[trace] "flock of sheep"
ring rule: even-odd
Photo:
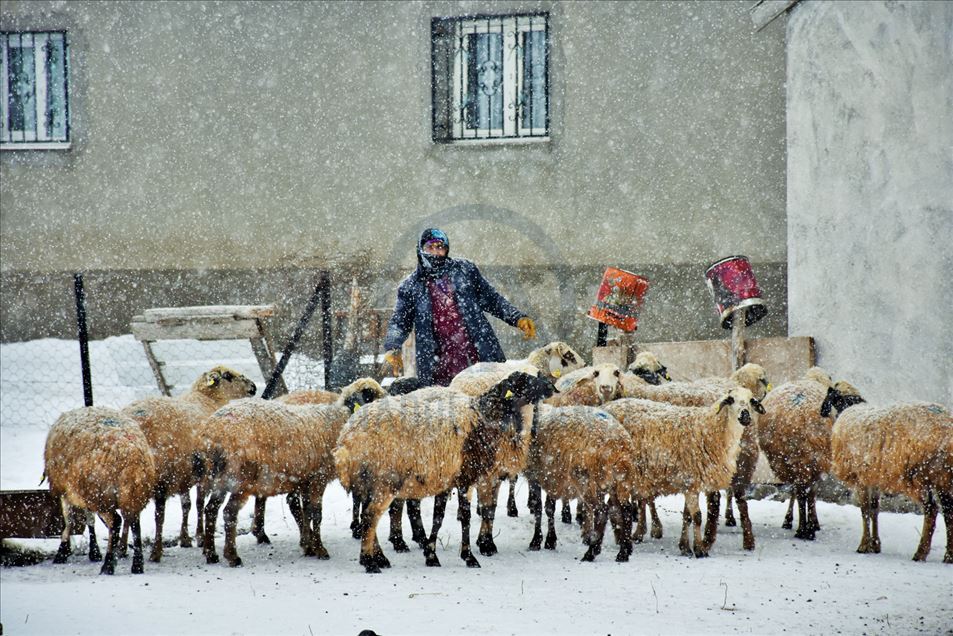
[[[923,530],[914,561],[927,559],[939,508],[948,531],[944,562],[953,564],[953,417],[939,404],[913,402],[877,407],[866,404],[855,388],[814,367],[800,380],[771,389],[762,367],[748,363],[729,377],[675,383],[652,353],[641,352],[625,372],[614,365],[590,366],[564,342],[539,348],[524,360],[476,364],[458,375],[449,387],[420,387],[411,379],[396,380],[387,393],[375,380],[364,377],[336,393],[318,390],[297,391],[274,400],[256,399],[253,381],[221,366],[202,374],[184,396],[141,399],[120,410],[92,406],[64,412],[50,429],[45,450],[45,473],[67,519],[71,505],[88,511],[89,560],[103,560],[96,543],[93,514],[98,514],[110,531],[101,573],[112,574],[133,530],[132,573],[144,571],[139,514],[154,499],[157,532],[149,560],[160,561],[166,498],[178,494],[182,501],[181,546],[193,545],[187,525],[191,487],[198,486],[196,539],[209,563],[218,562],[214,530],[223,503],[224,557],[232,567],[242,564],[236,548],[237,515],[250,496],[256,497],[253,533],[260,543],[269,541],[264,528],[265,498],[286,494],[305,555],[329,558],[321,539],[322,499],[326,486],[337,478],[354,499],[353,535],[361,540],[360,563],[370,573],[390,566],[377,538],[377,524],[386,511],[391,518],[389,540],[396,551],[409,551],[400,528],[405,501],[414,536],[429,566],[440,565],[435,549],[448,498],[456,488],[462,535],[460,555],[469,567],[480,567],[470,547],[470,492],[475,489],[480,526],[476,544],[482,556],[494,555],[493,524],[500,484],[511,479],[509,515],[516,515],[511,482],[520,473],[530,482],[529,505],[535,524],[529,550],[556,548],[556,502],[576,500],[586,550],[583,561],[591,561],[600,553],[607,524],[619,548],[616,561],[627,561],[651,521],[654,539],[663,533],[653,502],[658,495],[682,494],[685,500],[679,548],[683,555],[705,557],[716,538],[721,490],[727,490],[726,524],[734,526],[731,499],[738,505],[745,551],[754,549],[755,541],[745,498],[761,450],[778,478],[794,488],[783,528],[792,528],[795,501],[799,514],[796,538],[812,539],[819,526],[815,508],[815,486],[824,473],[832,473],[854,490],[861,507],[864,534],[857,552],[880,552],[877,518],[880,491],[905,494],[924,506]],[[435,497],[433,525],[428,535],[420,518],[420,498]],[[64,563],[71,552],[68,527],[53,562]],[[707,494],[707,519],[703,519],[699,494]],[[545,539],[541,528],[544,509],[548,518]]]

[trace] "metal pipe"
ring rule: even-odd
[[[322,272],[317,284],[302,315],[299,320],[293,333],[283,350],[281,358],[275,367],[266,387],[261,395],[262,399],[271,399],[276,390],[278,381],[312,316],[320,299],[325,295],[328,284],[327,272]],[[327,362],[324,375],[327,379]]]
[[[88,334],[86,318],[85,296],[82,273],[73,273],[78,331],[78,336],[80,348],[84,401],[85,407],[93,406],[93,400],[88,342]]]

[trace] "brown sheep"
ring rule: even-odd
[[[496,450],[506,437],[521,434],[526,408],[550,394],[551,384],[517,370],[476,399],[450,389],[427,389],[444,393],[438,397],[419,391],[397,398],[386,398],[363,408],[353,415],[342,432],[334,455],[339,477],[346,490],[358,492],[367,503],[362,520],[363,533],[360,560],[367,572],[375,573],[390,565],[377,540],[376,529],[379,518],[395,498],[414,499],[436,496],[433,530],[424,550],[427,566],[439,566],[436,551],[437,535],[450,489],[457,488],[460,507],[458,514],[462,531],[461,556],[469,567],[480,567],[470,550],[469,533],[470,510],[465,491],[492,468]]]
[[[196,474],[195,454],[199,449],[199,428],[209,415],[230,400],[254,395],[257,387],[249,378],[225,366],[217,366],[198,377],[187,392],[177,397],[157,396],[135,401],[122,409],[122,413],[138,423],[150,445],[156,463],[157,477],[154,490],[156,535],[149,559],[154,562],[160,562],[163,550],[162,534],[167,496],[180,495],[182,508],[182,519],[179,538],[180,546],[191,547],[191,539],[188,532],[188,516],[191,506],[190,493],[191,487],[199,484],[200,476]],[[203,492],[200,486],[197,493],[197,535],[201,532]],[[126,546],[126,535],[124,531],[122,546]]]
[[[816,485],[823,475],[830,472],[831,451],[830,446],[832,422],[818,413],[832,383],[829,374],[817,367],[811,367],[801,380],[783,384],[773,389],[766,397],[763,403],[766,413],[758,422],[758,442],[767,459],[772,470],[779,480],[793,486],[788,509],[782,527],[789,530],[792,526],[794,501],[798,503],[799,518],[795,538],[813,540],[820,527],[816,515]]]
[[[156,482],[156,466],[148,443],[140,427],[132,420],[116,410],[102,407],[85,407],[64,412],[55,422],[48,433],[44,452],[45,470],[52,495],[60,497],[64,519],[69,520],[70,506],[76,506],[99,515],[109,529],[107,551],[100,573],[112,575],[115,569],[116,553],[123,517],[131,525],[134,542],[132,573],[143,573],[143,558],[139,514],[147,504]],[[69,525],[67,522],[54,563],[64,563],[70,553]],[[91,550],[96,537],[90,536]]]
[[[880,541],[878,525],[880,491],[906,495],[920,503],[924,510],[923,526],[919,545],[913,557],[913,561],[925,561],[930,551],[938,508],[934,493],[943,512],[947,538],[943,563],[953,564],[953,418],[948,410],[939,404],[920,402],[897,403],[879,407],[866,404],[855,388],[845,382],[837,382],[828,392],[819,412],[826,418],[833,410],[837,411],[831,439],[833,473],[858,495],[862,515],[863,531],[858,553],[880,553]]]
[[[743,429],[757,422],[758,413],[763,413],[763,407],[746,388],[736,387],[709,407],[682,407],[660,402],[627,398],[611,402],[602,407],[624,425],[631,436],[635,451],[633,463],[637,470],[632,488],[641,499],[682,492],[686,499],[680,548],[683,554],[707,557],[711,541],[708,537],[703,541],[701,535],[701,513],[698,507],[698,494],[727,488],[735,474]],[[693,523],[695,533],[693,549],[689,542],[688,529]]]
[[[300,531],[300,543],[306,555],[329,558],[320,536],[323,496],[326,486],[336,477],[332,453],[339,434],[349,416],[361,406],[386,395],[378,383],[371,378],[362,378],[345,387],[334,404],[291,404],[259,399],[238,400],[221,408],[208,418],[202,431],[203,454],[209,467],[208,485],[210,496],[206,507],[204,551],[208,564],[218,562],[214,539],[215,524],[219,510],[226,496],[230,495],[223,513],[225,532],[224,556],[233,568],[242,564],[236,548],[237,514],[250,495],[262,499],[280,494],[290,493],[300,496],[300,508],[297,497],[288,501]]]

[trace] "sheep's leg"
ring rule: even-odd
[[[651,515],[651,537],[654,539],[661,539],[663,535],[662,525],[659,516],[657,512],[654,497],[647,502],[649,511]]]
[[[384,555],[377,540],[376,529],[380,518],[393,500],[392,495],[387,494],[383,495],[375,493],[364,500],[361,523],[362,535],[361,549],[359,563],[364,566],[367,573],[380,573],[381,569],[390,567],[390,563]]]
[[[470,541],[470,532],[471,508],[466,488],[458,487],[458,511],[457,518],[461,525],[461,538],[460,555],[468,567],[473,568],[479,568],[480,564],[471,552]]]
[[[223,555],[231,567],[238,567],[242,565],[242,561],[237,553],[236,542],[238,514],[239,511],[247,500],[247,495],[236,493],[232,493],[229,497],[227,502],[223,510],[224,538],[224,542]]]
[[[530,481],[529,486],[528,503],[528,507],[531,513],[534,517],[534,532],[528,548],[531,552],[540,550],[542,541],[541,524],[542,509],[541,492],[539,484],[534,481]]]
[[[572,524],[573,520],[572,518],[571,503],[570,499],[563,499],[561,507],[561,519],[562,523],[567,524]],[[577,513],[578,511],[578,502],[577,504]]]
[[[704,536],[705,543],[710,546],[715,542],[718,528],[721,496],[720,491],[711,491],[706,493],[707,507],[707,515]]]
[[[793,529],[794,506],[796,498],[794,489],[792,487],[788,502],[788,508],[782,523],[782,529]]]
[[[588,528],[587,539],[588,548],[581,560],[585,562],[592,562],[601,552],[602,546],[608,514],[608,507],[602,496],[599,496],[587,503],[587,509],[592,518],[587,524]]]
[[[399,553],[405,553],[411,551],[402,536],[402,518],[404,506],[404,499],[394,499],[389,507],[389,513],[390,527],[388,540],[392,545],[395,551]]]
[[[821,529],[818,521],[816,509],[816,483],[813,483],[808,487],[807,494],[808,519],[812,530],[816,532]]]
[[[197,517],[195,534],[197,547],[202,547],[205,533],[204,517],[205,495],[205,491],[201,482],[196,485],[196,513]]]
[[[116,550],[121,532],[122,528],[122,517],[115,511],[108,511],[100,515],[106,525],[109,529],[107,548],[100,574],[113,575],[115,571],[116,557]]]
[[[694,532],[693,541],[693,551],[696,558],[701,558],[709,556],[709,545],[703,540],[702,525],[702,514],[699,506],[698,497],[698,493],[686,494],[686,507],[691,517]]]
[[[953,493],[940,491],[938,495],[944,518],[947,539],[943,562],[949,564],[953,564]]]
[[[188,517],[191,510],[191,504],[190,488],[179,494],[182,514],[179,539],[179,545],[182,547],[192,547],[192,540],[188,530]]]
[[[743,533],[743,550],[754,550],[755,546],[755,541],[746,498],[746,486],[742,485],[737,485],[728,490],[729,493],[734,491],[734,495],[737,505]]]
[[[692,518],[688,508],[687,497],[683,509],[683,521],[681,534],[678,545],[681,555],[686,556],[692,556],[692,552],[689,537],[689,529],[692,522]]]
[[[306,522],[302,507],[302,502],[301,498],[297,492],[291,492],[286,495],[286,502],[299,530],[299,547],[307,550],[307,546],[305,539],[307,532],[304,526]]]
[[[288,494],[297,500],[298,517],[296,519],[299,529],[299,545],[303,550],[304,556],[315,556],[314,546],[312,536],[312,528],[310,520],[312,501],[310,495],[306,490],[308,486],[304,485],[298,490]]]
[[[881,551],[881,545],[879,535],[878,519],[879,511],[880,491],[876,488],[872,487],[870,497],[871,540],[872,551],[878,555]]]
[[[938,511],[938,505],[931,491],[928,488],[921,496],[921,503],[923,507],[923,525],[921,533],[921,538],[917,549],[913,557],[913,561],[925,561],[931,549],[931,543],[935,528],[935,524]]]
[[[163,551],[162,538],[162,532],[164,523],[166,499],[166,491],[163,489],[157,489],[155,493],[155,525],[156,531],[155,538],[150,555],[149,560],[156,563],[161,561]],[[126,544],[126,537],[124,532],[123,543]]]
[[[576,516],[576,521],[581,527],[590,516],[591,512],[588,505],[586,504],[584,500],[580,499],[577,503]]]
[[[219,510],[226,496],[225,491],[213,491],[206,504],[204,510],[204,522],[203,539],[202,548],[208,564],[219,563],[219,557],[215,549],[215,526]]]
[[[361,520],[361,513],[362,507],[366,505],[355,489],[352,493],[352,520],[350,525],[350,529],[352,533],[352,537],[356,539],[361,539],[362,535]]]
[[[406,499],[407,515],[411,525],[412,533],[412,539],[423,551],[427,541],[427,537],[423,525],[421,513],[421,505],[419,499]]]
[[[637,523],[632,535],[632,539],[633,543],[642,543],[646,532],[646,512],[647,500],[644,498],[635,498],[636,513],[634,515],[636,518]]]
[[[71,507],[65,496],[60,496],[60,503],[64,524],[64,528],[61,534],[61,542],[57,552],[53,559],[53,563],[58,564],[66,563],[71,553],[70,515]],[[95,540],[91,535],[90,542],[90,550],[95,544]]]
[[[507,515],[510,517],[518,517],[518,510],[516,502],[515,493],[518,477],[519,476],[511,476],[509,479],[507,505]]]
[[[857,498],[861,510],[862,522],[862,534],[861,541],[856,551],[859,553],[867,553],[872,552],[869,527],[870,523],[870,489],[862,486],[857,492]]]
[[[496,506],[489,503],[495,504],[497,500],[500,482],[493,480],[485,480],[489,482],[479,484],[477,490],[477,498],[478,502],[477,511],[482,520],[476,543],[482,556],[491,556],[497,554],[498,550],[493,539],[493,528],[495,516]]]
[[[620,549],[616,557],[617,562],[627,562],[632,552],[632,540],[633,506],[628,498],[620,499],[615,495],[611,495],[608,504],[608,517],[611,524],[616,542]]]
[[[737,497],[736,493],[733,493],[732,489],[728,488],[725,492],[726,503],[725,514],[725,527],[735,527],[737,524],[734,514],[732,504],[733,494],[736,499]],[[739,504],[739,515],[741,514]]]
[[[254,514],[251,531],[251,534],[256,537],[258,544],[270,544],[271,542],[265,531],[264,525],[265,519],[265,514],[267,497],[256,497],[255,498]]]
[[[321,560],[325,560],[329,559],[329,554],[323,543],[321,535],[321,525],[323,518],[323,496],[327,483],[314,483],[311,488],[310,495],[310,509],[307,514],[310,519],[311,531],[311,540],[315,556]]]
[[[547,517],[547,532],[544,544],[544,548],[548,550],[555,550],[557,543],[557,538],[555,530],[555,512],[557,498],[547,493],[545,503],[545,510]]]
[[[804,540],[815,540],[815,534],[808,519],[807,504],[808,496],[806,487],[797,484],[795,491],[797,497],[798,509],[798,527],[795,533],[795,537]]]
[[[117,553],[118,558],[127,558],[128,554],[128,546],[129,524],[124,522],[119,541]]]
[[[425,562],[428,567],[439,567],[440,563],[436,554],[437,535],[442,524],[450,491],[445,491],[435,497],[432,529],[424,550]]]
[[[95,525],[95,515],[87,510],[85,514],[88,531],[89,542],[88,557],[91,562],[98,562],[102,560],[102,555],[98,546],[96,538]]]
[[[126,521],[131,527],[133,538],[133,557],[131,569],[132,574],[142,574],[144,571],[143,549],[141,528],[139,514],[132,515],[126,514]]]

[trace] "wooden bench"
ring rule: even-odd
[[[157,341],[191,339],[204,341],[221,340],[248,339],[266,383],[270,378],[276,365],[275,347],[266,327],[265,319],[275,316],[275,305],[223,305],[148,309],[131,321],[131,330],[136,339],[141,342],[160,391],[167,396],[171,396],[171,389],[163,372],[164,363],[157,358],[151,344]],[[287,393],[284,380],[280,377],[275,395]]]

